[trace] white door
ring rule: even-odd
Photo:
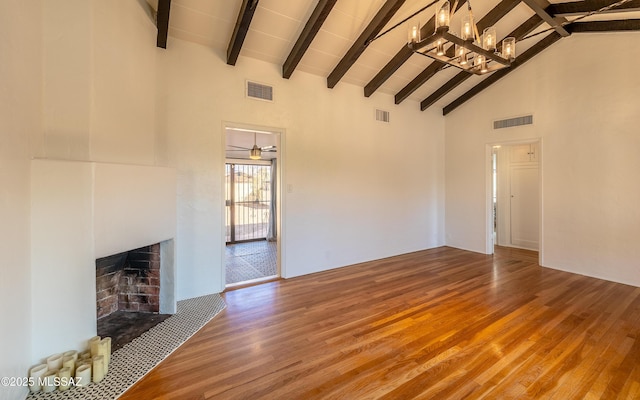
[[[511,245],[533,250],[538,250],[539,227],[539,199],[538,166],[511,166],[510,192],[510,219]]]

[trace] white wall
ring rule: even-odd
[[[41,128],[41,55],[42,51],[40,17],[41,1],[2,0],[0,6],[0,193],[0,377],[22,377],[29,366],[31,329],[30,270],[29,229],[29,198],[30,194],[29,149],[30,137],[37,135]],[[22,399],[26,394],[26,388],[0,387],[0,399]]]
[[[34,155],[42,158],[154,165],[156,157],[155,100],[156,68],[156,28],[149,16],[147,7],[137,1],[58,0],[43,2],[43,105],[44,130],[34,145]]]
[[[640,168],[638,127],[640,123],[637,95],[640,90],[640,78],[637,73],[637,64],[640,59],[640,36],[636,33],[576,34],[560,41],[514,72],[446,117],[446,233],[448,245],[483,252],[486,248],[486,144],[542,137],[541,162],[542,188],[542,224],[541,263],[546,266],[610,280],[640,286],[640,247],[637,242],[640,232],[640,180],[637,175]],[[493,131],[492,120],[528,114],[534,114],[534,125]],[[608,54],[624,54],[624,62],[613,62],[605,57],[593,57],[592,49],[605,49]]]
[[[157,122],[160,135],[166,142],[167,164],[178,168],[178,256],[180,261],[179,298],[185,298],[221,290],[225,286],[222,280],[223,206],[223,126],[225,121],[284,129],[285,145],[282,162],[285,185],[292,185],[293,193],[284,193],[284,276],[291,277],[359,262],[442,245],[443,167],[443,119],[438,111],[421,113],[415,101],[394,106],[392,96],[377,94],[368,99],[363,97],[362,88],[342,83],[332,90],[326,88],[326,79],[297,71],[290,80],[282,80],[279,66],[241,57],[235,67],[227,66],[221,54],[216,54],[208,48],[171,38],[167,49],[159,56]],[[273,85],[275,101],[271,103],[244,98],[244,86],[247,79]],[[387,125],[374,121],[374,110],[376,106],[391,111],[391,123]]]

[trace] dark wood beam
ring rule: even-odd
[[[292,49],[283,66],[283,78],[288,79],[292,74],[306,51],[310,45],[334,6],[338,0],[319,0],[311,16],[307,22],[303,30]]]
[[[434,61],[415,78],[395,95],[395,104],[399,104],[412,94],[416,90],[430,79],[447,64],[439,61]],[[476,24],[479,32],[481,32],[486,28],[495,24],[503,17],[520,3],[521,0],[503,0],[481,19]],[[454,57],[455,53],[455,46],[451,45],[446,51],[447,57]]]
[[[555,31],[534,45],[514,60],[509,68],[503,69],[495,72],[484,80],[448,105],[443,110],[443,115],[447,115],[461,105],[488,87],[513,71],[539,53],[563,37]]]
[[[463,71],[455,76],[437,90],[432,94],[420,103],[420,107],[421,111],[424,111],[441,98],[454,89],[473,75],[467,72]]]
[[[387,0],[368,25],[356,40],[351,47],[330,74],[327,78],[327,84],[328,88],[333,88],[346,73],[364,51],[368,45],[383,28],[403,4],[407,0]]]
[[[573,33],[575,32],[579,33],[586,32],[604,32],[627,31],[640,31],[640,19],[631,19],[629,20],[619,20],[603,21],[581,22],[572,23],[566,27]]]
[[[405,44],[396,54],[376,75],[364,88],[364,93],[365,97],[369,97],[397,71],[400,67],[405,62],[414,54],[409,47]],[[421,28],[421,37],[425,37],[433,33],[435,29],[435,15]],[[460,9],[466,2],[464,1],[459,1],[455,9],[454,13]]]
[[[570,34],[563,26],[562,24],[567,22],[567,20],[561,17],[555,18],[548,13],[546,9],[550,4],[545,0],[523,0],[528,6],[548,24],[556,30],[560,35],[567,38]],[[543,3],[542,5],[539,3]]]
[[[157,47],[166,49],[169,25],[169,21],[171,0],[158,0],[157,21]]]
[[[258,0],[243,0],[233,33],[227,50],[227,64],[232,65],[236,64],[240,51],[249,29],[250,24],[258,4]]]
[[[547,10],[548,13],[554,16],[582,15],[602,9],[618,2],[620,0],[588,0],[584,1],[551,4]],[[640,0],[632,0],[628,2],[616,7],[608,12],[632,11],[640,9]]]
[[[464,71],[461,72],[421,102],[421,110],[424,111],[455,88],[460,84],[473,75]],[[535,14],[513,31],[505,37],[512,37],[516,38],[516,41],[520,40],[533,31],[543,23],[542,19],[539,15]],[[498,46],[501,47],[501,42]]]

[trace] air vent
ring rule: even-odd
[[[273,101],[273,87],[266,85],[253,82],[247,80],[247,97],[268,101]]]
[[[494,129],[498,129],[507,128],[525,125],[529,125],[533,124],[533,115],[524,116],[495,121],[494,122]]]
[[[382,110],[378,109],[376,109],[375,112],[375,116],[377,121],[388,123],[390,122],[390,115],[389,111]]]

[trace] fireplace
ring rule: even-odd
[[[161,246],[159,242],[155,244],[100,258],[96,260],[96,300],[97,334],[102,337],[112,337],[112,351],[117,350],[132,340],[170,316],[170,314],[160,314],[161,292]]]
[[[102,258],[96,260],[96,311],[98,320],[117,311],[158,313],[160,301],[160,243],[151,245]]]
[[[97,324],[118,313],[154,316],[176,313],[176,259],[175,255],[176,221],[176,169],[162,167],[75,161],[36,159],[31,164],[32,200],[32,250],[32,275],[39,277],[33,281],[32,356],[33,364],[63,349],[86,349],[87,338],[95,337]],[[153,287],[151,272],[135,272],[147,280],[144,290],[115,295],[116,289],[108,289],[114,294],[102,297],[101,318],[97,319],[96,260],[158,243],[160,248],[159,287]],[[120,305],[120,298],[143,310],[151,310],[151,305],[159,307],[157,311],[117,311],[108,316],[103,316]],[[56,309],[73,310],[73,316],[60,323],[60,314],[52,311],[49,306],[53,301]],[[159,291],[159,300],[153,300],[149,295]],[[114,273],[109,279],[119,282]]]

